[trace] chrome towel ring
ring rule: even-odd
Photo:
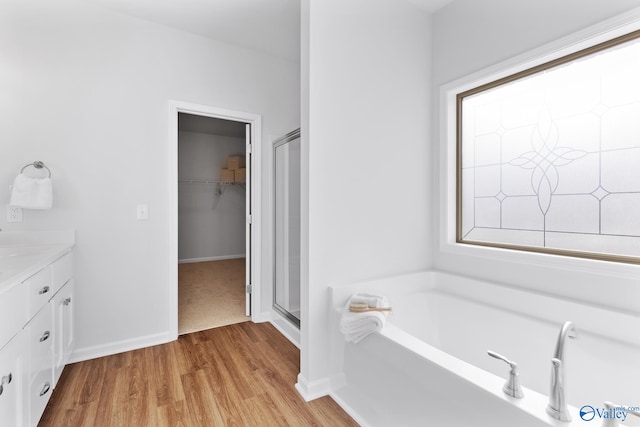
[[[50,169],[41,161],[33,161],[35,162],[25,165],[21,170],[21,174],[27,167],[31,166],[35,167],[37,169],[41,169],[43,168],[47,170],[49,175],[48,176],[50,179],[52,174]]]

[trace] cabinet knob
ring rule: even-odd
[[[2,377],[1,384],[7,384],[11,383],[12,379],[12,374],[11,372],[7,375]]]
[[[71,302],[71,297],[68,297],[63,301],[63,305],[68,306]]]
[[[4,385],[7,384],[11,383],[12,379],[12,374],[11,372],[7,375],[2,377],[2,378],[0,381],[0,394],[1,396],[4,390]]]
[[[48,382],[46,382],[43,387],[40,393],[40,396],[44,396],[50,389],[50,383]]]
[[[42,288],[39,292],[40,296],[41,295],[45,294],[49,292],[50,288],[49,286],[46,286]]]
[[[50,336],[50,331],[46,330],[40,338],[39,341],[42,342],[46,341]]]

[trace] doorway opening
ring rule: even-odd
[[[259,270],[259,213],[253,211],[253,206],[260,206],[254,178],[258,172],[260,121],[259,115],[178,102],[171,102],[171,114],[170,161],[172,166],[170,175],[171,209],[170,245],[171,249],[170,316],[172,336],[255,319],[253,313],[258,312],[259,289],[252,284]]]
[[[251,190],[247,188],[246,173],[246,123],[184,113],[178,113],[178,330],[179,335],[247,321],[245,296],[246,277],[246,192]]]

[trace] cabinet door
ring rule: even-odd
[[[43,412],[52,390],[53,367],[53,343],[55,338],[53,328],[53,308],[51,303],[47,303],[43,309],[33,318],[25,329],[28,332],[30,352],[29,387],[28,402],[29,407],[28,412],[29,425],[36,426]]]
[[[22,417],[22,389],[24,378],[22,370],[22,360],[21,353],[26,346],[24,339],[24,333],[20,333],[5,346],[0,352],[0,425],[13,426],[23,426]]]
[[[74,324],[74,313],[75,309],[74,294],[74,283],[71,279],[54,297],[54,312],[55,318],[54,333],[55,337],[54,348],[54,362],[53,383],[55,387],[63,369],[67,363],[75,345]]]

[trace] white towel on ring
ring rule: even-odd
[[[346,341],[357,343],[372,333],[380,331],[385,325],[388,314],[388,312],[371,311],[361,312],[349,312],[349,306],[353,303],[366,303],[371,307],[388,307],[388,301],[386,297],[377,296],[368,294],[355,294],[350,297],[342,313],[340,321],[340,330],[343,334]]]
[[[52,183],[50,178],[33,178],[21,173],[16,176],[13,183],[9,206],[31,209],[50,209],[52,206]]]

